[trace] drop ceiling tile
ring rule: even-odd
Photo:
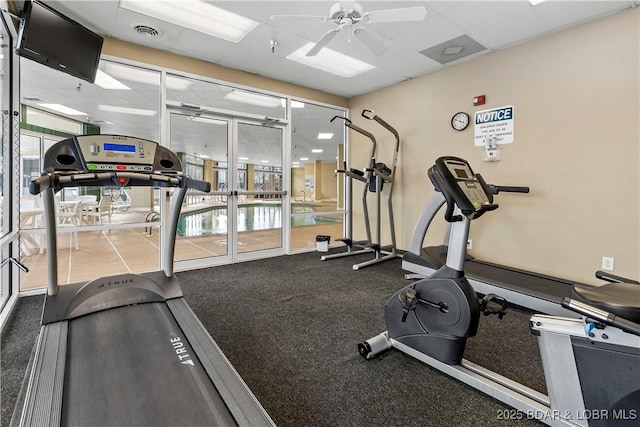
[[[274,26],[270,23],[266,23],[259,26],[246,37],[240,45],[251,53],[259,55],[266,54],[269,58],[276,57],[285,57],[310,41],[290,32],[285,29]],[[277,45],[273,54],[271,53],[270,40],[276,41]]]
[[[110,34],[112,27],[114,24],[116,15],[118,8],[118,1],[93,1],[89,0],[77,1],[53,1],[49,0],[44,2],[55,10],[73,19],[92,30],[100,34]]]
[[[531,7],[530,3],[525,0],[519,0],[515,1],[469,1],[461,2],[450,8],[442,12],[442,16],[450,22],[463,30],[469,30],[489,25],[526,11]]]
[[[435,61],[398,43],[393,43],[389,48],[387,52],[381,56],[377,64],[380,68],[403,76],[409,78],[424,74],[442,67]]]
[[[443,1],[422,1],[422,3],[432,10],[438,13],[442,13],[462,2],[461,1],[447,0]]]
[[[633,2],[627,1],[612,1],[549,1],[538,4],[533,9],[540,16],[556,31],[566,28],[569,26],[585,22],[602,17],[605,15],[633,6]]]
[[[469,31],[469,34],[476,40],[488,48],[495,49],[505,48],[513,45],[522,42],[535,38],[548,35],[552,32],[550,28],[539,15],[532,10],[527,11],[495,23]]]
[[[133,43],[164,50],[178,39],[183,32],[186,31],[183,27],[137,13],[124,9],[118,8],[117,15],[109,35],[116,38],[129,41]],[[160,36],[152,37],[138,33],[133,29],[137,25],[149,26],[160,31]]]
[[[428,12],[425,21],[412,23],[408,23],[401,29],[391,35],[395,40],[416,51],[420,51],[464,34],[459,28],[438,14],[433,12]]]
[[[209,62],[217,63],[219,59],[230,53],[241,45],[193,31],[186,30],[182,33],[180,38],[169,45],[170,49],[175,52]]]

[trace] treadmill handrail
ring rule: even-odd
[[[31,194],[36,195],[49,188],[53,188],[55,192],[65,187],[90,186],[146,186],[169,187],[183,187],[190,188],[206,192],[210,191],[211,185],[209,182],[192,179],[183,175],[155,173],[123,172],[115,172],[76,173],[52,172],[46,173],[40,177],[31,181],[29,189]]]
[[[47,243],[47,260],[48,274],[47,295],[57,295],[59,288],[56,253],[57,249],[57,226],[55,215],[54,193],[65,187],[90,186],[143,186],[176,187],[180,189],[174,193],[170,209],[170,213],[167,231],[167,249],[163,258],[163,270],[166,276],[170,277],[173,273],[173,265],[175,245],[175,238],[180,211],[184,197],[188,188],[191,188],[205,192],[211,191],[211,183],[192,179],[180,174],[169,174],[126,172],[95,172],[55,171],[46,173],[31,182],[30,192],[35,195],[44,192],[45,224]]]

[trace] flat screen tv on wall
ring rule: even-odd
[[[99,62],[103,41],[102,37],[48,6],[37,1],[26,2],[19,30],[17,54],[21,56],[92,83],[94,82]]]

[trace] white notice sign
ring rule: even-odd
[[[513,142],[514,132],[514,106],[506,106],[493,109],[475,112],[475,123],[474,146],[494,146],[500,144],[507,144]]]

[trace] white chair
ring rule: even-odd
[[[88,221],[90,220],[92,225],[98,224],[102,224],[102,217],[106,216],[111,225],[111,198],[108,196],[103,196],[97,205],[93,206],[89,209],[84,210],[82,216]]]
[[[70,226],[75,227],[80,226],[81,216],[81,211],[80,207],[83,201],[76,199],[75,203],[62,205],[59,199],[55,196],[54,201],[56,211],[57,227]],[[78,236],[77,231],[73,231],[76,250],[79,250]]]
[[[78,197],[80,203],[79,210],[80,208],[81,223],[88,223],[91,217],[91,213],[95,211],[95,210],[98,205],[97,196],[95,195],[83,195]]]
[[[78,200],[79,200],[84,203],[97,203],[97,196],[95,195],[80,195],[82,196],[78,196]]]

